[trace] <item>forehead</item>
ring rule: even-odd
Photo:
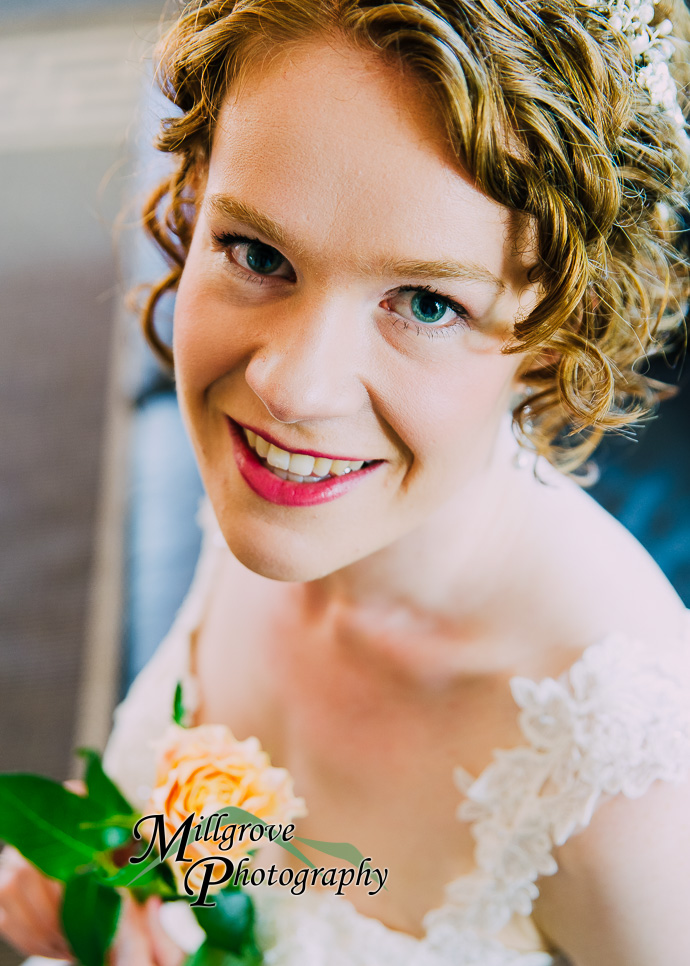
[[[322,37],[291,49],[249,70],[241,87],[230,91],[223,103],[215,132],[207,183],[207,194],[227,193],[244,201],[286,226],[292,236],[305,239],[305,248],[326,257],[335,251],[344,266],[348,251],[361,260],[394,253],[403,256],[468,258],[510,282],[512,275],[521,276],[523,267],[512,249],[512,214],[477,189],[451,153],[443,124],[424,86],[415,77],[371,54]]]

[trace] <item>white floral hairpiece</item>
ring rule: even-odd
[[[670,73],[668,63],[675,51],[672,39],[673,25],[668,18],[655,26],[650,25],[655,13],[655,7],[659,0],[592,0],[584,0],[586,6],[597,9],[608,15],[611,28],[621,32],[628,38],[635,59],[637,84],[649,93],[652,104],[659,107],[675,122],[680,132],[685,133],[685,120],[679,104],[677,87]]]

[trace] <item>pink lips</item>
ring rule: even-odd
[[[324,458],[334,460],[340,460],[348,462],[357,462],[360,457],[355,456],[350,457],[346,456],[327,454],[306,449],[300,449],[298,453],[318,458]],[[259,431],[252,426],[237,423],[237,425],[258,435],[270,443],[274,444],[276,447],[287,450],[292,450],[282,442],[278,440],[264,430]]]
[[[254,492],[271,503],[287,506],[311,506],[334,500],[348,492],[368,475],[376,470],[383,461],[374,463],[342,476],[330,477],[320,482],[304,483],[297,483],[279,478],[262,464],[257,454],[250,448],[240,427],[228,417],[228,423],[233,445],[233,451],[238,469],[245,481]],[[316,457],[324,455],[301,450],[299,451]],[[260,433],[264,438],[271,441],[265,433]],[[334,459],[343,457],[324,457]]]

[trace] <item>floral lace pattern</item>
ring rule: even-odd
[[[525,953],[510,949],[496,940],[480,936],[473,930],[461,934],[454,928],[449,929],[444,937],[437,935],[434,942],[428,936],[420,940],[388,928],[380,922],[360,914],[348,901],[330,894],[323,895],[306,893],[299,898],[259,889],[256,894],[258,940],[265,953],[265,966],[385,966],[389,964],[397,966],[567,966],[566,962],[543,952]]]
[[[528,916],[539,891],[534,881],[541,875],[553,875],[558,869],[551,850],[588,825],[597,806],[619,792],[633,799],[642,795],[656,778],[680,783],[690,771],[690,639],[676,646],[653,651],[646,645],[617,634],[587,648],[577,662],[557,680],[548,677],[537,683],[521,676],[511,679],[511,691],[520,711],[519,722],[528,746],[494,751],[494,760],[475,781],[464,769],[455,769],[456,784],[467,796],[458,809],[458,818],[472,823],[477,869],[447,886],[447,904],[425,917],[430,941],[450,928],[497,933],[515,913]]]
[[[475,966],[567,966],[567,961],[545,952],[521,952],[504,945],[495,935],[516,915],[529,916],[539,892],[535,880],[558,870],[551,850],[588,825],[597,806],[618,793],[634,798],[643,794],[654,780],[681,781],[690,770],[690,612],[684,641],[653,649],[617,633],[587,648],[573,666],[557,679],[547,678],[537,682],[518,676],[509,681],[526,744],[494,751],[494,759],[476,779],[460,767],[454,772],[458,790],[464,794],[457,818],[470,823],[475,843],[475,870],[449,883],[444,905],[426,915],[422,940],[397,932],[358,912],[345,898],[313,891],[297,897],[278,889],[256,889],[257,929],[267,966]],[[136,804],[146,800],[154,773],[152,742],[167,728],[175,682],[183,680],[186,704],[193,703],[199,687],[190,670],[190,638],[200,620],[222,544],[216,537],[208,506],[202,516],[206,537],[193,586],[172,630],[116,712],[115,726],[104,757],[104,766]]]

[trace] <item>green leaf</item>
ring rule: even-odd
[[[335,842],[312,840],[296,836],[295,839],[325,854],[339,858],[352,864],[358,866],[363,863],[365,868],[372,869],[361,852],[351,844],[344,842]],[[206,825],[216,814],[227,815],[227,821],[223,820],[218,824],[220,828],[233,823],[240,824],[249,822],[262,825],[266,828],[268,823],[249,812],[236,806],[230,806],[220,809],[202,823],[204,834]],[[311,868],[315,868],[314,864],[290,841],[284,841],[280,835],[272,840],[292,854],[300,859]]]
[[[187,716],[183,703],[183,686],[181,681],[178,681],[176,687],[174,695],[173,706],[172,719],[175,724],[184,727]]]
[[[95,750],[87,748],[81,748],[76,751],[86,761],[85,780],[89,797],[103,806],[108,816],[112,815],[116,816],[135,815],[136,811],[103,769],[101,757]]]
[[[228,806],[217,810],[202,823],[205,832],[205,824],[218,815],[224,816],[218,824],[219,829],[231,824],[250,823],[267,827],[268,823],[248,811],[237,806]],[[279,835],[272,840],[278,845],[298,858],[311,868],[316,868],[308,857],[289,841],[285,841]],[[268,841],[268,836],[265,836],[265,841]]]
[[[296,840],[301,842],[323,853],[343,860],[357,866],[363,863],[365,867],[370,867],[364,856],[353,845],[343,842],[341,843],[306,839],[295,835]]]
[[[297,840],[323,853],[343,860],[355,866],[362,866],[366,869],[371,871],[372,867],[360,851],[350,844],[344,842],[340,843],[307,839],[302,837],[296,836]],[[383,887],[384,891],[388,891],[385,885]]]
[[[131,839],[134,824],[136,824],[136,820],[140,817],[138,813],[112,814],[96,821],[84,823],[84,827],[98,828],[101,829],[110,828],[129,829]]]
[[[194,954],[185,962],[184,966],[261,966],[263,959],[258,950],[247,950],[239,955],[219,948],[204,942]]]
[[[114,937],[120,911],[121,897],[114,889],[103,885],[98,879],[94,871],[89,871],[71,878],[66,882],[61,914],[65,935],[80,964],[84,966],[104,966],[106,953]]]
[[[250,812],[237,806],[228,806],[217,810],[206,818],[200,823],[200,836],[206,835],[208,823],[217,816],[221,815],[221,820],[218,824],[218,828],[222,828],[228,825],[248,823],[260,825],[267,827],[267,823]],[[279,835],[274,840],[278,845],[298,858],[311,868],[316,868],[308,857],[293,845],[291,841],[283,841]],[[163,861],[159,854],[150,863],[144,866],[137,864],[137,871],[130,882],[161,865]]]
[[[240,954],[245,947],[253,945],[254,911],[252,901],[247,893],[237,890],[222,890],[212,895],[216,905],[212,907],[196,906],[191,907],[197,920],[207,935],[209,943],[224,950]]]
[[[133,827],[138,816],[130,814],[131,815],[113,815],[97,821],[82,823],[82,828],[100,830],[106,847],[112,849],[117,849],[133,840]]]
[[[268,823],[248,811],[237,806],[229,806],[219,809],[204,819],[200,824],[200,838],[205,835],[209,823],[217,816],[221,816],[217,828],[223,828],[227,825],[249,823],[267,827]],[[361,852],[349,843],[312,840],[296,837],[297,840],[324,853],[344,860],[356,866],[363,862],[365,868],[372,869]],[[316,868],[313,862],[299,849],[290,841],[285,841],[279,834],[273,840],[281,847],[299,859],[312,869]],[[130,882],[134,882],[140,876],[147,874],[162,864],[162,857],[158,856],[142,869],[139,865]]]
[[[89,823],[98,823],[105,817],[102,806],[92,800],[69,791],[59,783],[41,776],[20,773],[0,774],[0,839],[14,846],[32,863],[50,877],[65,881],[78,869],[90,864],[97,855],[110,847],[107,829],[89,827]]]
[[[177,893],[172,872],[165,864],[159,863],[148,866],[142,871],[140,866],[129,863],[108,876],[101,871],[99,874],[101,881],[108,886],[126,888],[143,895],[150,895],[154,894],[169,898],[177,897]]]

